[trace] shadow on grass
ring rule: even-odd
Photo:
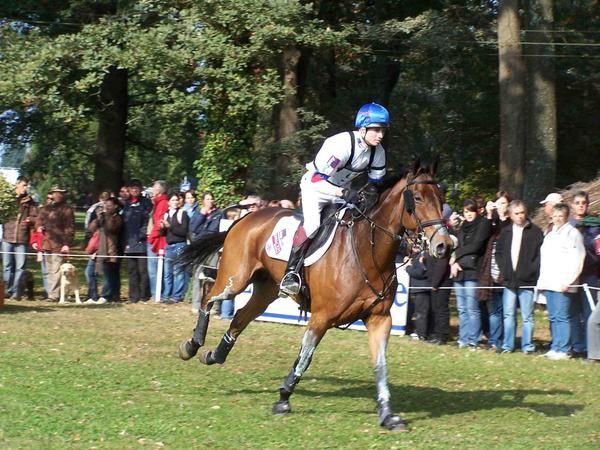
[[[46,305],[34,306],[30,303],[21,305],[13,303],[9,304],[5,303],[0,309],[0,315],[7,314],[32,313],[30,312],[43,313],[54,312],[56,308],[55,306]]]
[[[69,308],[102,309],[111,308],[118,308],[123,307],[124,303],[120,302],[109,303],[100,305],[93,305],[69,303],[62,305],[55,302],[38,305],[32,305],[33,301],[28,303],[21,304],[13,303],[5,303],[0,309],[0,315],[5,314],[11,314],[30,313],[34,312],[39,313],[44,313],[55,312],[59,310],[63,310]]]
[[[572,404],[541,402],[526,399],[530,396],[539,396],[558,395],[562,398],[573,395],[572,391],[564,390],[520,389],[502,389],[450,391],[433,387],[390,384],[393,407],[396,411],[406,413],[422,413],[422,418],[431,418],[477,411],[500,409],[526,408],[551,417],[569,416],[584,409],[584,404]],[[333,390],[320,391],[298,386],[294,395],[318,398],[374,398],[376,389],[374,384],[362,381],[344,379],[343,381],[351,386]],[[316,377],[317,381],[323,381],[330,384],[339,386],[340,378],[322,377]],[[234,392],[242,394],[264,394],[263,390],[242,389]],[[370,413],[372,410],[362,412]]]

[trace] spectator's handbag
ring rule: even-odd
[[[457,261],[463,270],[476,270],[477,268],[477,255],[473,254],[467,254],[458,259]]]
[[[100,237],[99,232],[98,230],[93,233],[87,244],[85,249],[86,253],[90,255],[94,254],[98,251],[99,247],[99,243]]]

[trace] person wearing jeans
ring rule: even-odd
[[[515,347],[515,340],[517,319],[516,315],[517,305],[517,300],[521,311],[522,324],[521,339],[521,352],[528,354],[535,352],[535,344],[533,343],[534,323],[534,297],[532,289],[515,289],[505,288],[502,297],[504,316],[504,339],[501,347],[503,352],[513,352]]]
[[[466,347],[477,348],[481,337],[481,311],[476,295],[477,282],[481,263],[491,231],[491,224],[489,220],[479,215],[477,203],[471,199],[466,199],[463,204],[463,210],[464,220],[455,232],[458,242],[456,249],[450,259],[450,274],[454,284],[459,318],[459,337],[458,341],[459,347]]]
[[[30,233],[36,219],[38,210],[38,204],[27,194],[28,183],[28,179],[20,175],[17,180],[14,191],[15,195],[14,199],[19,210],[3,224],[2,248],[3,278],[7,295],[13,299],[20,300],[22,292],[19,292],[19,282],[26,266],[26,256],[27,248],[30,238]]]
[[[179,193],[174,193],[169,196],[168,203],[169,208],[160,223],[162,233],[165,234],[167,244],[166,249],[164,271],[164,299],[163,303],[178,303],[182,301],[184,296],[187,285],[187,277],[185,269],[181,264],[175,263],[175,259],[182,253],[187,244],[187,240],[189,224],[189,216],[182,207],[184,198],[183,194]]]
[[[157,295],[156,290],[158,259],[157,259],[159,251],[165,249],[167,244],[165,236],[162,232],[160,224],[164,216],[168,209],[167,183],[163,180],[156,180],[152,186],[152,198],[153,208],[151,214],[151,221],[148,226],[147,243],[147,254],[148,258],[147,263],[148,274],[150,285],[150,291],[153,299],[156,300]]]
[[[547,306],[551,328],[552,340],[551,349],[545,356],[552,360],[568,359],[570,348],[570,295],[576,293],[576,288],[570,287],[577,282],[582,269],[585,256],[585,250],[581,233],[568,223],[569,207],[561,202],[553,206],[552,220],[553,226],[551,231],[545,236],[541,249],[540,275],[537,284],[538,289],[543,291],[547,299]]]
[[[516,312],[518,303],[520,307],[522,320],[521,351],[529,355],[535,351],[535,346],[533,342],[534,324],[534,297],[532,288],[536,283],[539,275],[540,263],[540,250],[543,240],[543,234],[541,230],[527,219],[527,208],[521,200],[513,200],[509,206],[509,213],[512,224],[503,229],[497,241],[496,254],[496,261],[503,276],[502,283],[505,288],[502,296],[504,335],[501,351],[507,353],[514,351],[517,319]]]

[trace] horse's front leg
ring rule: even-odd
[[[365,322],[368,331],[369,345],[372,360],[374,367],[374,372],[377,391],[377,407],[379,423],[383,427],[392,431],[408,431],[408,427],[400,415],[395,415],[392,411],[390,403],[390,393],[388,384],[386,354],[387,346],[392,324],[392,320],[390,314],[385,315],[371,315]]]
[[[304,334],[298,356],[291,370],[283,382],[279,389],[279,400],[272,406],[272,413],[276,415],[290,413],[291,407],[289,400],[296,387],[305,371],[307,370],[311,362],[314,351],[328,328],[321,326],[316,326],[313,320],[313,316],[310,321]]]

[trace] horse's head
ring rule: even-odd
[[[406,182],[402,192],[402,225],[406,228],[423,234],[429,248],[429,252],[433,257],[440,258],[447,257],[453,247],[453,243],[451,239],[442,217],[442,195],[438,185],[434,178],[437,169],[438,159],[431,163],[424,162],[417,158],[406,178]]]

